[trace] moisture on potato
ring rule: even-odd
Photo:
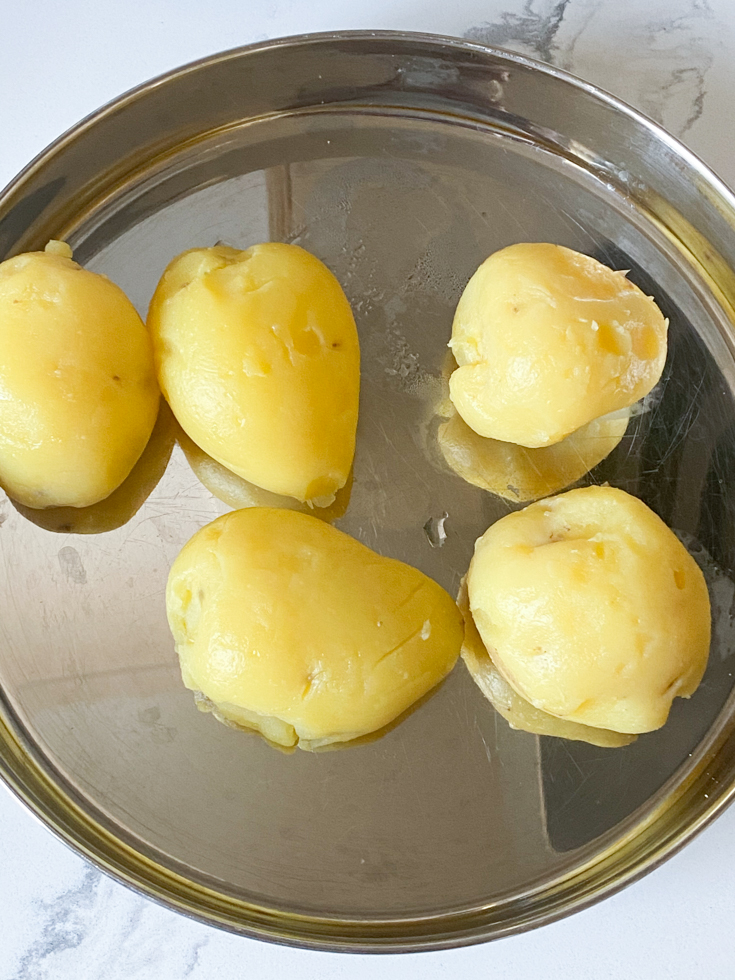
[[[461,417],[478,435],[533,448],[554,444],[595,419],[632,405],[651,390],[661,376],[666,356],[668,323],[655,303],[621,273],[611,269],[592,258],[561,246],[544,243],[519,243],[491,255],[472,276],[456,308],[450,346],[459,366],[450,379],[450,397]]]
[[[65,243],[51,241],[44,252],[23,253],[0,264],[0,482],[11,498],[26,506],[39,509],[64,506],[85,507],[107,498],[127,478],[149,440],[158,412],[159,397],[150,338],[138,314],[121,289],[105,277],[85,270],[72,260],[72,251]]]
[[[655,730],[665,724],[674,696],[689,697],[699,685],[707,663],[710,640],[710,606],[703,573],[678,539],[647,506],[622,490],[594,486],[570,491],[531,505],[498,521],[477,542],[467,578],[470,608],[485,647],[496,667],[514,690],[534,706],[558,718],[626,734]]]
[[[410,565],[380,556],[352,538],[316,518],[288,510],[253,507],[226,514],[197,532],[179,554],[170,572],[166,596],[167,610],[185,685],[212,702],[221,718],[258,731],[277,744],[310,748],[360,737],[388,725],[444,678],[458,659],[462,638],[461,617],[454,601],[440,586]]]
[[[359,345],[354,319],[348,302],[334,275],[315,257],[294,244],[266,243],[241,251],[223,245],[184,252],[169,264],[154,294],[148,316],[161,388],[182,428],[203,451],[243,479],[273,493],[326,505],[347,481],[354,456],[359,394]]]

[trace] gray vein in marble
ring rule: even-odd
[[[100,872],[90,865],[84,867],[81,881],[73,887],[61,893],[53,900],[48,902],[41,900],[37,903],[39,910],[45,919],[40,936],[27,950],[22,957],[15,980],[37,980],[43,961],[60,952],[79,947],[85,939],[87,928],[87,913],[95,904],[97,890],[102,876]]]
[[[679,69],[673,73],[672,78],[675,85],[685,82],[688,75],[692,76],[696,93],[692,105],[692,111],[679,130],[679,135],[685,134],[698,120],[701,116],[704,109],[704,101],[706,96],[705,73],[690,69]]]
[[[194,944],[192,948],[185,964],[183,964],[183,971],[182,979],[189,977],[200,963],[200,953],[208,944],[208,939],[204,938]]]
[[[521,13],[506,11],[501,13],[499,20],[488,22],[476,27],[469,28],[465,33],[466,38],[490,45],[496,45],[515,48],[519,45],[536,57],[548,62],[553,62],[554,39],[562,22],[570,0],[526,0]]]
[[[90,866],[85,866],[79,884],[59,894],[53,901],[33,903],[40,913],[35,931],[38,938],[25,950],[19,963],[7,980],[54,980],[58,977],[80,976],[85,980],[179,980],[201,973],[202,952],[208,945],[214,930],[195,923],[139,896]]]
[[[680,137],[687,134],[702,116],[706,99],[706,76],[714,61],[714,50],[719,44],[720,25],[707,0],[649,0],[642,9],[630,8],[622,17],[618,5],[599,0],[525,0],[521,13],[504,11],[494,19],[468,29],[464,34],[468,38],[492,45],[500,45],[540,59],[573,72],[629,102]]]

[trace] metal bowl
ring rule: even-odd
[[[142,312],[167,261],[183,248],[223,241],[242,247],[271,237],[300,243],[326,261],[342,282],[356,313],[364,355],[363,400],[351,503],[338,525],[380,552],[411,562],[455,592],[477,536],[512,506],[443,470],[433,451],[430,416],[458,295],[478,263],[497,248],[519,240],[558,241],[622,269],[657,299],[671,321],[669,361],[655,397],[631,423],[621,445],[586,480],[607,481],[641,496],[690,546],[709,575],[716,621],[711,664],[695,697],[676,703],[668,725],[623,749],[611,750],[513,732],[482,697],[461,663],[434,696],[380,740],[340,751],[284,755],[197,712],[182,685],[165,616],[163,589],[170,563],[191,533],[226,509],[196,481],[178,446],[152,495],[84,521],[2,507],[2,630],[0,763],[5,781],[58,835],[122,882],[207,923],[263,938],[326,949],[410,950],[467,944],[537,926],[598,900],[642,874],[686,842],[730,801],[735,781],[732,697],[735,435],[734,282],[735,210],[732,196],[696,158],[657,126],[607,95],[557,70],[475,44],[421,35],[356,32],[285,39],[221,54],[157,79],[101,110],[49,148],[6,190],[0,201],[0,257],[43,246],[49,236],[68,239],[81,262],[119,282]]]

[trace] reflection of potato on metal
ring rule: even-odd
[[[138,461],[122,484],[105,499],[87,507],[55,507],[42,510],[26,507],[11,499],[17,511],[36,525],[50,531],[61,533],[94,534],[113,530],[126,524],[142,506],[160,481],[166,469],[175,442],[177,426],[170,409],[164,400],[160,399],[159,413],[148,443]]]
[[[292,497],[278,495],[255,485],[240,477],[207,454],[188,437],[178,424],[177,439],[193,472],[206,489],[224,503],[236,510],[249,507],[285,508],[308,514],[328,522],[336,521],[345,514],[349,503],[353,479],[352,470],[345,485],[337,491],[333,502],[325,507],[313,507]]]
[[[247,508],[222,516],[197,532],[181,551],[170,572],[166,596],[167,611],[186,686],[208,699],[202,706],[235,726],[254,729],[276,744],[314,749],[333,742],[346,742],[383,729],[435,687],[451,671],[459,655],[462,633],[461,618],[453,600],[437,583],[406,563],[380,556],[352,538],[321,521],[289,510]]]
[[[581,478],[610,454],[622,440],[628,426],[628,411],[624,410],[619,414],[594,420],[561,441],[550,446],[532,449],[514,444],[482,437],[472,430],[455,411],[438,427],[437,440],[443,457],[452,470],[469,483],[514,502],[532,501],[559,492]]]
[[[267,723],[259,727],[253,725],[252,719],[231,705],[225,706],[216,704],[200,692],[194,692],[194,698],[197,709],[204,713],[210,713],[220,722],[226,726],[250,735],[261,737],[273,748],[285,754],[292,754],[297,748],[317,754],[337,751],[371,744],[381,739],[394,730],[439,693],[445,682],[446,677],[389,723],[369,733],[346,740],[301,740],[296,744],[284,744],[267,737],[261,727],[267,730]]]
[[[634,734],[658,729],[666,722],[674,697],[690,697],[701,681],[709,655],[711,619],[708,589],[701,570],[674,533],[642,501],[616,488],[589,486],[537,502],[496,522],[478,539],[466,579],[471,612],[484,645],[498,669],[517,693],[541,710],[568,721]]]
[[[482,641],[470,611],[466,583],[463,578],[457,602],[464,620],[464,637],[461,655],[474,681],[499,714],[507,720],[512,728],[534,734],[551,736],[585,742],[602,747],[619,747],[632,743],[636,736],[612,731],[563,720],[537,708],[515,691],[498,670]]]

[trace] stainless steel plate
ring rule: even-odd
[[[352,501],[339,526],[379,551],[414,564],[454,591],[470,560],[473,542],[509,506],[440,468],[432,451],[429,416],[458,295],[479,261],[498,248],[519,240],[553,241],[594,254],[654,294],[671,320],[670,357],[656,396],[632,422],[620,447],[586,480],[609,481],[642,497],[696,552],[710,579],[716,616],[714,650],[705,681],[690,702],[677,702],[666,727],[621,750],[608,750],[513,732],[497,717],[460,664],[439,692],[397,728],[375,743],[322,754],[281,755],[258,739],[226,729],[198,712],[181,684],[163,605],[168,565],[191,533],[226,509],[197,482],[177,446],[157,488],[126,524],[95,535],[45,529],[2,501],[1,766],[6,781],[52,829],[109,872],[149,895],[212,924],[276,940],[333,949],[418,949],[469,943],[538,925],[600,898],[639,875],[688,839],[730,800],[735,779],[732,697],[735,432],[733,325],[735,214],[730,193],[676,141],[631,110],[569,76],[505,53],[447,39],[395,34],[344,34],[283,40],[227,53],[156,80],[104,109],[52,146],[9,187],[0,201],[0,259],[58,236],[70,240],[80,261],[120,283],[143,313],[167,260],[184,248],[224,241],[242,247],[271,237],[298,242],[321,257],[340,278],[356,312],[363,353],[363,395]],[[445,514],[446,542],[432,530]]]

